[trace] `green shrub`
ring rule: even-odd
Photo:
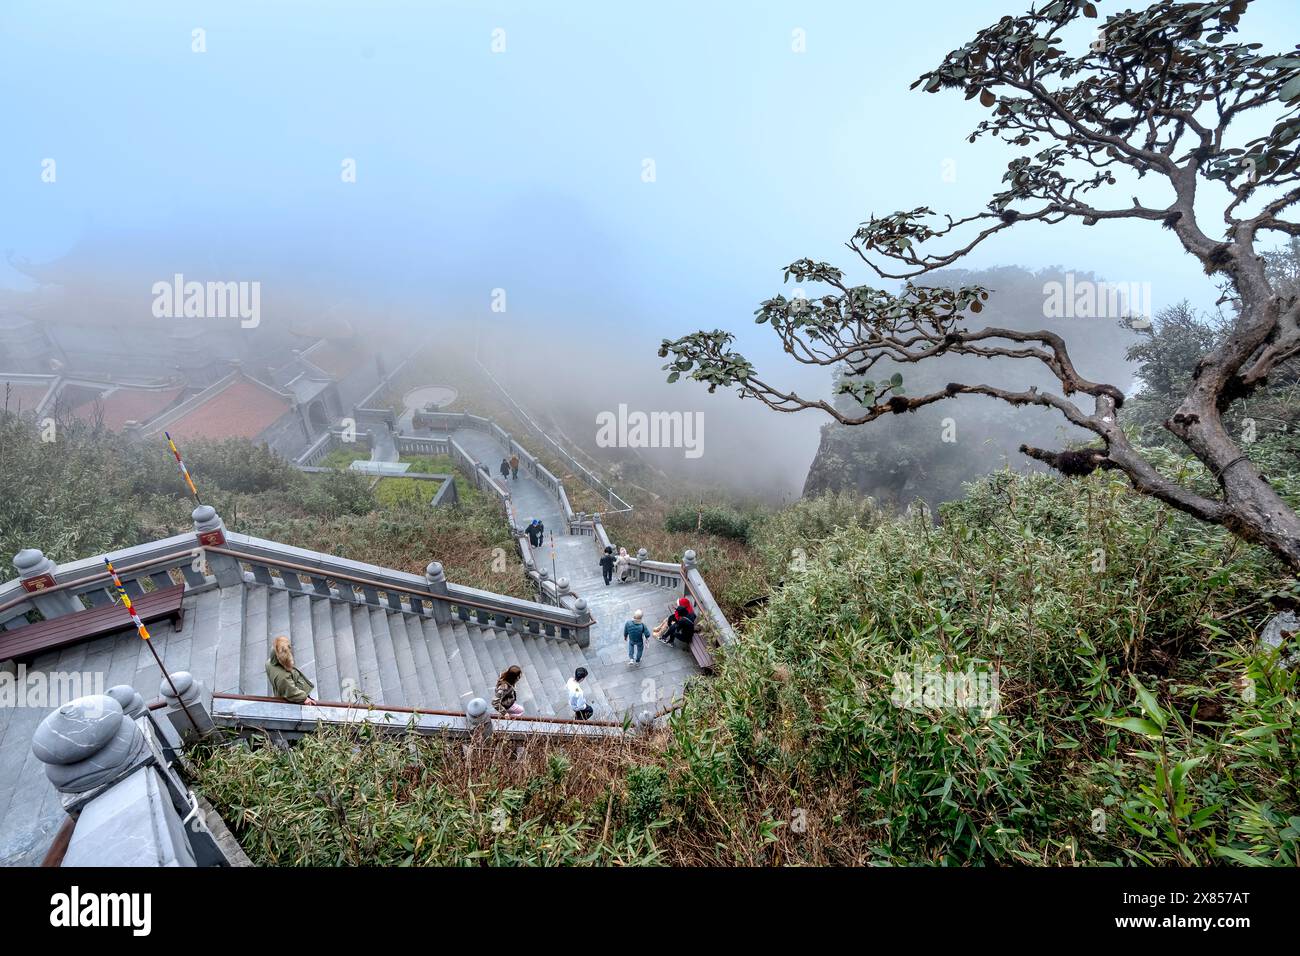
[[[666,531],[677,533],[702,531],[706,533],[744,542],[748,539],[752,522],[750,517],[728,508],[715,506],[694,506],[684,505],[672,509],[665,517],[664,526]]]

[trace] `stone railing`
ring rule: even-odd
[[[503,718],[493,714],[486,701],[479,697],[469,701],[464,712],[420,709],[408,707],[364,706],[354,703],[291,704],[275,698],[214,694],[212,698],[212,719],[216,725],[242,732],[253,730],[271,732],[284,739],[291,740],[316,731],[322,726],[356,726],[364,724],[377,730],[401,734],[413,733],[441,737],[447,735],[471,737],[496,733],[514,737],[616,737],[653,722],[657,715],[643,714],[639,722],[584,721],[562,718],[523,717]]]
[[[681,572],[686,588],[697,610],[700,621],[708,621],[712,628],[712,635],[717,644],[724,647],[732,645],[736,642],[736,634],[717,603],[698,569],[696,552],[688,550],[684,553]]]
[[[549,603],[529,601],[448,583],[439,563],[430,563],[423,577],[228,531],[213,507],[201,506],[193,512],[195,532],[109,553],[128,594],[137,597],[149,590],[183,583],[188,591],[240,585],[246,581],[365,605],[433,617],[439,624],[459,620],[588,645],[592,620],[585,601],[557,590]],[[0,587],[0,631],[26,626],[33,610],[48,619],[114,603],[114,594],[101,557],[57,565],[36,549],[27,549],[13,559],[20,578]]]
[[[48,713],[33,735],[32,747],[71,822],[71,834],[57,866],[180,867],[250,865],[215,814],[205,811],[198,797],[185,785],[174,767],[181,745],[209,735],[215,727],[203,705],[202,687],[185,671],[168,675],[162,682],[167,692],[161,712],[151,712],[140,693],[126,684],[110,688],[106,694],[78,698]]]
[[[58,565],[37,549],[26,549],[15,556],[12,563],[19,577],[0,586],[0,630],[12,630],[29,624],[28,615],[35,610],[44,620],[116,603],[116,593],[101,556]],[[202,569],[202,555],[194,534],[181,534],[170,538],[108,553],[129,596],[137,599],[146,592],[183,583],[189,590],[211,586]]]
[[[608,513],[630,512],[634,507],[620,497],[585,466],[579,462],[541,427],[513,397],[476,356],[476,363],[482,373],[496,389],[515,414],[533,434],[559,456],[568,465],[572,468],[575,475],[609,502]]]
[[[450,444],[449,439],[441,438],[398,435],[395,440],[398,453],[404,455],[417,455],[435,457],[450,456]]]
[[[554,606],[448,583],[440,563],[430,563],[424,577],[227,531],[222,545],[205,549],[220,583],[250,580],[263,585],[432,618],[440,624],[455,619],[532,635],[570,641],[584,647],[589,643],[592,620],[585,602],[579,598],[568,604],[562,601]]]
[[[369,431],[350,432],[335,428],[327,431],[314,441],[293,463],[300,467],[315,467],[334,450],[344,445],[353,445],[369,453],[373,444]]]

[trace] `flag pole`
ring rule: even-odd
[[[141,639],[145,641],[179,704],[197,733],[202,734],[198,724],[183,700],[166,668],[152,643],[150,634],[137,612],[118,575],[109,558],[105,556],[104,561],[123,604],[136,628]]]
[[[179,474],[184,480],[194,501],[199,505],[203,504],[190,474],[174,441],[168,432],[164,431],[165,438],[176,461]]]

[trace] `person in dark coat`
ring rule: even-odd
[[[696,617],[695,613],[679,605],[674,611],[668,627],[660,639],[662,643],[672,646],[675,640],[683,642],[688,648],[695,633]]]
[[[613,547],[606,546],[604,554],[600,558],[600,565],[605,585],[608,586],[611,582],[615,565],[617,560],[613,552]]]
[[[509,480],[511,472],[510,464],[508,460],[503,458],[499,467],[500,474],[504,480]]]

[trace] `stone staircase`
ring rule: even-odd
[[[380,705],[460,712],[473,696],[491,700],[497,676],[512,664],[524,670],[516,691],[527,716],[571,717],[565,683],[577,667],[587,667],[593,675],[582,683],[598,719],[619,719],[600,688],[584,651],[572,642],[544,636],[522,636],[495,627],[457,620],[439,626],[433,618],[252,584],[195,596],[193,648],[209,648],[203,667],[196,656],[190,669],[217,692],[253,696],[269,694],[264,668],[274,636],[289,634],[298,667],[316,683],[315,698],[328,702],[356,700]]]

